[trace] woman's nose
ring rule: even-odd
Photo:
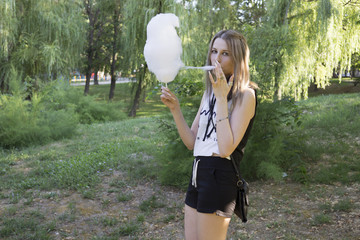
[[[221,60],[221,55],[219,53],[216,57],[216,59],[220,64]]]

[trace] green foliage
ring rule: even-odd
[[[200,96],[203,93],[204,85],[203,81],[204,77],[204,71],[194,70],[189,70],[187,71],[182,71],[178,74],[174,90],[178,97]]]
[[[271,102],[263,101],[259,103],[253,127],[248,144],[245,150],[244,158],[240,165],[240,169],[243,175],[246,179],[255,179],[260,178],[267,179],[282,180],[283,172],[291,166],[299,161],[299,153],[296,149],[297,142],[301,140],[294,134],[297,127],[301,124],[299,116],[300,116],[300,110],[294,101],[287,99],[282,101]]]
[[[126,117],[125,113],[117,110],[120,105],[115,103],[109,103],[96,101],[94,96],[85,96],[79,91],[73,88],[66,83],[59,80],[43,86],[38,93],[28,92],[28,88],[22,88],[22,84],[14,85],[18,81],[12,81],[14,95],[0,95],[0,146],[6,148],[27,146],[37,144],[42,144],[50,140],[56,140],[72,136],[75,132],[78,123],[88,123],[109,121],[122,119]]]
[[[271,103],[264,101],[259,104],[253,128],[245,152],[244,158],[240,166],[243,176],[248,179],[268,179],[281,180],[284,172],[290,168],[296,173],[299,181],[307,181],[307,174],[304,170],[304,163],[300,161],[300,151],[296,149],[302,140],[296,136],[295,131],[301,123],[300,118],[300,109],[293,100],[287,99]],[[191,170],[191,161],[193,158],[192,152],[187,149],[182,142],[179,136],[172,118],[170,114],[158,120],[161,126],[160,133],[165,138],[167,143],[163,150],[158,157],[161,165],[161,170],[159,176],[162,183],[185,188],[188,183]],[[195,116],[197,109],[196,107],[188,107],[182,109],[187,123],[191,124]]]
[[[267,2],[267,13],[262,24],[249,34],[251,54],[251,61],[258,76],[257,81],[265,91],[267,97],[273,95],[275,100],[289,95],[297,100],[308,98],[308,87],[312,82],[323,88],[328,85],[334,69],[339,73],[346,69],[350,69],[351,63],[351,54],[358,51],[360,45],[359,26],[358,21],[359,7],[348,4],[344,4],[336,0],[302,1],[276,0]]]
[[[14,0],[8,0],[0,2],[0,13],[3,17],[0,20],[0,59],[0,84],[2,92],[6,92],[7,88],[12,80],[6,73],[10,66],[14,66],[18,72],[23,74],[24,79],[28,76],[32,78],[38,77],[46,81],[56,78],[55,76],[61,74],[68,75],[70,68],[74,68],[78,63],[84,43],[84,26],[85,22],[82,13],[81,5],[79,0],[70,1],[60,0],[55,2],[46,0],[30,1],[20,0],[15,2]]]
[[[116,103],[101,101],[96,101],[97,95],[89,96],[84,96],[80,90],[72,87],[65,82],[59,81],[55,81],[45,87],[43,92],[44,96],[44,103],[47,104],[50,109],[73,109],[78,116],[80,123],[90,124],[95,122],[99,122],[119,120],[126,118],[126,114],[118,110],[121,106],[121,103]]]
[[[8,148],[18,146],[24,146],[43,143],[50,139],[57,139],[70,136],[74,133],[77,121],[77,117],[71,109],[51,110],[47,110],[41,103],[41,98],[34,95],[31,101],[24,100],[22,96],[18,95],[10,96],[2,95],[0,99],[0,146]]]
[[[157,120],[160,126],[159,133],[164,139],[165,144],[162,149],[159,153],[158,158],[161,166],[159,176],[160,181],[164,184],[169,185],[185,188],[187,185],[189,180],[191,169],[193,156],[192,151],[188,150],[182,141],[178,134],[176,127],[172,118],[171,114],[169,114]],[[196,114],[197,108],[191,107],[192,108],[187,107],[182,109],[185,118],[188,124],[191,124]]]

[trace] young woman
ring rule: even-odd
[[[207,60],[207,65],[212,65],[216,68],[206,75],[206,88],[199,109],[191,127],[188,126],[183,117],[177,97],[167,88],[162,88],[161,100],[171,111],[181,138],[186,147],[194,152],[193,172],[186,196],[185,205],[185,236],[186,240],[201,239],[207,240],[214,239],[225,239],[230,220],[234,210],[237,190],[236,185],[237,180],[230,156],[239,145],[245,146],[255,113],[256,105],[255,85],[249,81],[249,50],[245,38],[238,32],[231,30],[222,30],[216,34],[210,42]]]

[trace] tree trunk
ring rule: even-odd
[[[334,67],[333,69],[333,73],[332,77],[335,78],[337,78],[338,77],[336,71]]]
[[[318,85],[316,83],[316,79],[314,76],[314,91],[318,91]]]
[[[94,85],[99,85],[98,78],[98,70],[95,70],[94,73]]]
[[[5,83],[5,77],[1,77],[0,75],[0,92],[1,94],[5,94],[6,90],[6,86],[9,85]]]
[[[118,19],[119,17],[118,15],[119,13],[117,9],[115,9],[113,17],[113,23],[114,33],[112,45],[112,59],[110,75],[111,75],[111,83],[109,95],[109,100],[112,100],[114,96],[114,94],[116,83],[115,69],[116,61],[117,46],[118,28],[119,23]]]
[[[350,71],[350,75],[351,81],[352,79],[355,74],[355,69],[353,66]]]
[[[138,75],[138,83],[137,88],[134,99],[132,107],[128,115],[130,117],[134,117],[136,116],[136,112],[139,107],[139,103],[142,90],[142,84],[145,77],[145,76],[147,69],[147,64],[145,64],[143,70]]]
[[[279,71],[280,71],[278,66],[275,67],[275,68],[274,89],[273,100],[281,100],[281,91],[280,87],[279,80],[278,80],[280,76]],[[276,60],[276,62],[279,62],[279,60]],[[282,57],[278,58],[281,59],[281,58]]]
[[[0,83],[0,89],[2,94],[6,93],[5,92],[5,82],[3,79]]]
[[[87,57],[87,61],[88,59],[86,70],[86,80],[84,92],[84,95],[87,95],[89,92],[90,80],[93,68],[94,52],[95,52],[94,47],[94,36],[95,26],[96,24],[98,19],[99,9],[97,9],[94,13],[92,6],[92,1],[87,2],[85,1],[84,0],[84,4],[89,21],[89,28],[88,36]]]
[[[342,73],[343,69],[341,64],[340,63],[339,76],[339,82],[343,81],[342,80]]]
[[[89,72],[88,70],[86,73],[86,80],[85,84],[84,95],[87,95],[89,92],[90,85],[91,71]]]
[[[285,15],[283,21],[283,25],[285,25],[289,22],[287,22],[289,9],[292,2],[292,0],[288,1],[285,11]]]
[[[146,91],[142,91],[144,92],[141,94],[143,94],[142,98],[142,102],[144,102],[145,104],[146,98]],[[145,89],[144,88],[144,90],[145,90]]]

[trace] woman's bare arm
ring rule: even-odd
[[[161,100],[170,110],[173,116],[179,134],[182,140],[185,145],[189,150],[193,150],[198,129],[200,114],[200,110],[202,103],[201,104],[198,111],[196,116],[192,124],[191,128],[189,128],[189,127],[185,120],[182,112],[180,106],[179,102],[176,96],[167,88],[163,87],[162,90]]]
[[[236,103],[231,115],[231,119],[225,119],[228,115],[227,99],[224,98],[217,102],[218,105],[217,110],[217,135],[219,151],[219,155],[222,157],[227,157],[231,155],[235,149],[239,144],[245,133],[249,123],[251,119],[255,113],[255,107],[256,103],[255,94],[254,90],[250,88],[246,88],[243,93],[242,100]]]

